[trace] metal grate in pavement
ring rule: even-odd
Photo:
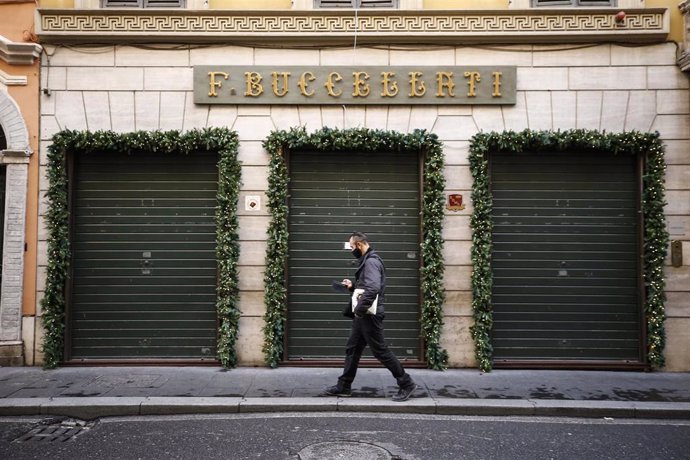
[[[73,440],[78,436],[90,430],[98,422],[94,421],[84,421],[76,419],[67,418],[58,420],[52,419],[43,422],[12,442],[19,443],[47,443],[54,442],[59,443]]]
[[[330,442],[321,442],[307,446],[298,453],[299,460],[351,459],[366,460],[400,460],[399,456],[394,456],[387,450],[379,446],[365,442],[353,441],[332,441]]]

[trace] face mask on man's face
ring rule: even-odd
[[[362,255],[362,251],[359,248],[355,246],[355,247],[351,252],[354,258],[361,258],[363,254]]]

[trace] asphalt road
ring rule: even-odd
[[[174,416],[105,418],[83,426],[70,419],[0,417],[0,458],[17,460],[28,459],[287,459],[419,459],[645,459],[690,459],[690,420],[573,419],[528,417],[479,417],[377,414],[283,413],[279,414],[248,414],[205,416]],[[75,438],[66,441],[54,440],[56,433]]]

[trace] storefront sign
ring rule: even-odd
[[[395,67],[365,66],[360,67],[348,66],[323,67],[289,66],[194,66],[194,103],[199,104],[282,104],[301,105],[356,104],[453,105],[469,104],[476,105],[507,105],[516,103],[516,66],[467,66],[433,67],[415,66]]]

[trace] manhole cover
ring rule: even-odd
[[[361,442],[347,441],[334,441],[332,442],[323,442],[307,446],[298,453],[299,459],[304,460],[326,460],[347,459],[370,460],[391,460],[395,458],[387,450],[375,445]]]
[[[75,419],[63,419],[57,421],[53,419],[52,420],[42,423],[35,427],[27,433],[12,441],[17,443],[40,442],[64,442],[73,440],[81,434],[91,429],[96,423],[96,421],[88,422]]]

